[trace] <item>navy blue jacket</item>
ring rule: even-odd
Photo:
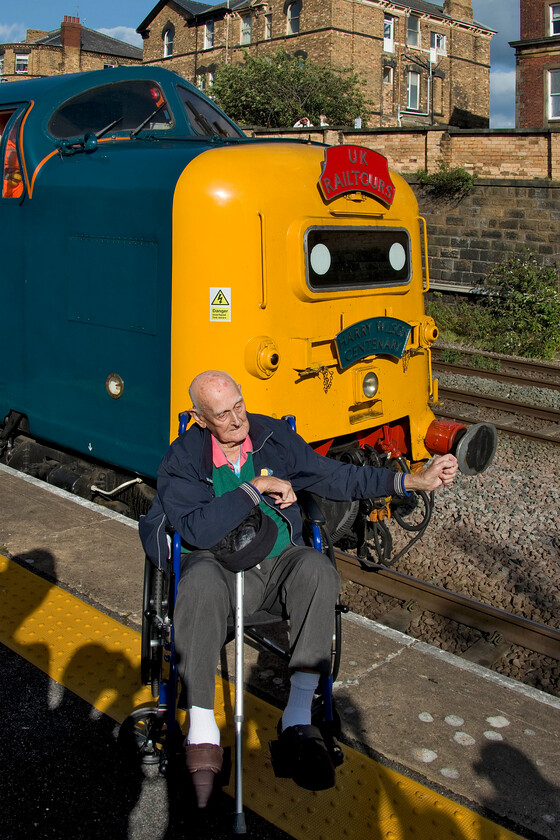
[[[167,549],[166,528],[175,529],[190,548],[210,548],[242,522],[259,501],[253,487],[244,489],[243,485],[219,497],[214,494],[212,479],[213,468],[211,433],[194,424],[172,443],[162,461],[158,473],[158,493],[148,514],[140,519],[139,531],[146,553],[159,568],[167,568]],[[389,469],[350,465],[318,454],[284,421],[257,414],[248,414],[253,452],[253,464],[256,476],[266,473],[290,481],[295,492],[306,490],[328,499],[346,501],[392,495],[395,491],[395,474]],[[264,496],[264,500],[286,519],[293,544],[303,544],[301,514],[297,504],[279,511],[270,497]]]

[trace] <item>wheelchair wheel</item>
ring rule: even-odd
[[[158,569],[146,557],[145,566],[142,629],[141,642],[141,675],[142,683],[150,686],[153,698],[158,698],[163,657],[164,631],[163,622],[164,600],[163,602],[164,575],[162,571]]]
[[[172,732],[168,731],[166,722],[167,712],[153,707],[142,707],[133,711],[122,723],[119,731],[118,740],[119,744],[132,759],[138,760],[142,764],[148,765],[159,764],[161,773],[166,773],[170,761],[180,750],[182,739],[180,728],[177,724]]]

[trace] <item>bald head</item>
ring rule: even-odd
[[[219,395],[234,388],[239,396],[241,393],[240,388],[228,372],[213,370],[208,370],[196,376],[189,387],[189,395],[192,401],[193,409],[203,412],[210,402],[214,402]]]
[[[249,433],[249,424],[247,419],[245,407],[240,387],[228,373],[211,369],[200,374],[194,379],[189,388],[189,394],[194,406],[190,411],[192,417],[201,428],[208,428],[224,449],[236,449]]]

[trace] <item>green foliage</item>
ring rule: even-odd
[[[450,299],[434,291],[426,302],[426,313],[434,318],[439,330],[441,339],[449,342],[466,343],[476,348],[489,350],[489,338],[494,328],[494,319],[484,306],[473,301]],[[455,360],[449,359],[450,363]]]
[[[517,256],[506,258],[491,270],[483,282],[488,295],[476,302],[451,300],[438,293],[431,293],[426,302],[426,313],[435,319],[442,341],[465,343],[474,348],[531,358],[554,359],[560,350],[560,272],[557,266],[540,265],[532,253],[521,257]],[[488,369],[490,363],[483,356],[470,362],[475,366]],[[450,357],[446,360],[452,362],[454,351],[449,351]]]
[[[492,349],[511,354],[535,358],[553,359],[560,348],[560,273],[557,266],[540,265],[533,254],[528,253],[523,257],[516,256],[505,259],[491,270],[484,283],[490,292],[485,306],[497,325],[492,338]]]
[[[243,63],[223,65],[217,70],[211,94],[216,103],[233,119],[242,125],[261,126],[270,128],[291,126],[304,115],[315,125],[319,125],[320,114],[325,114],[330,125],[351,125],[356,117],[361,116],[362,124],[366,125],[367,103],[362,92],[363,83],[357,75],[349,70],[337,70],[289,55],[279,49],[273,54],[262,57],[254,57],[245,52]]]
[[[462,167],[450,167],[445,161],[440,161],[437,171],[429,174],[425,169],[418,170],[415,174],[419,181],[422,188],[426,190],[429,195],[435,198],[441,198],[460,199],[467,195],[473,188],[477,176],[468,172]]]

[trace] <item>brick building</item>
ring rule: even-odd
[[[160,0],[137,30],[144,38],[144,62],[169,67],[203,89],[211,85],[214,72],[223,63],[243,61],[243,49],[254,55],[262,55],[279,49],[339,68],[353,67],[366,81],[366,97],[372,103],[371,126],[383,126],[448,124],[463,127],[487,127],[489,122],[490,43],[494,30],[473,21],[472,0],[446,0],[440,5],[422,0],[282,0],[230,0],[214,6],[189,0]]]
[[[555,3],[550,0],[520,0],[520,40],[509,44],[516,49],[516,128],[549,128],[560,127],[560,3]]]
[[[142,49],[136,47],[82,26],[78,18],[65,16],[60,28],[50,32],[35,30],[28,30],[25,42],[0,44],[0,81],[9,81],[101,69],[107,66],[142,64]]]

